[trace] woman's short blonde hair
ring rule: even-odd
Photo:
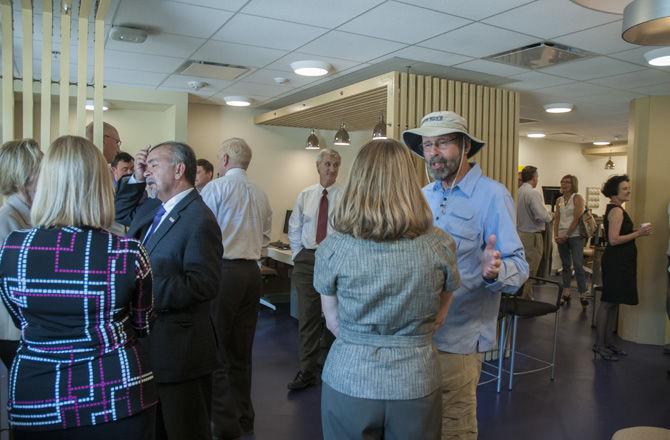
[[[569,174],[562,177],[561,180],[562,181],[568,178],[571,182],[571,191],[574,193],[578,193],[579,190],[578,185],[578,179],[575,175],[571,175]]]
[[[14,194],[25,190],[30,184],[33,179],[37,178],[40,164],[43,154],[40,150],[39,146],[35,140],[27,138],[26,139],[10,141],[4,144],[0,148],[0,193],[4,196],[10,196]]]
[[[109,228],[114,220],[114,196],[109,168],[100,150],[85,138],[74,136],[61,136],[52,143],[42,162],[34,200],[31,211],[32,224],[37,227],[59,227],[68,226],[102,228]]]
[[[404,238],[414,238],[427,232],[432,226],[432,214],[422,194],[409,150],[397,141],[390,140],[374,140],[364,145],[359,152],[352,167],[344,193],[333,219],[334,228],[338,231],[358,238],[379,241],[388,241]]]

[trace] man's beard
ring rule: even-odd
[[[155,184],[147,184],[146,187],[147,196],[152,199],[158,198],[157,197],[157,192],[158,192],[157,188]]]
[[[449,180],[455,178],[459,168],[460,164],[460,155],[458,159],[447,159],[441,156],[437,155],[431,158],[428,164],[429,166],[429,171],[432,177],[436,180],[444,181]],[[442,164],[442,167],[437,169],[433,168],[433,164]]]

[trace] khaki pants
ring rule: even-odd
[[[476,440],[478,436],[476,410],[476,391],[481,371],[482,359],[480,352],[466,355],[442,352],[438,351],[442,374],[442,440]]]
[[[525,257],[528,263],[530,276],[536,276],[543,254],[543,238],[541,232],[532,233],[519,231],[519,236],[523,245],[525,253]],[[522,296],[522,298],[528,299],[532,299],[532,280],[528,280],[524,285]]]

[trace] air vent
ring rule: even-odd
[[[547,42],[542,42],[503,52],[487,57],[488,60],[530,69],[538,69],[594,56],[596,54],[579,49],[555,43]]]
[[[539,122],[539,120],[532,119],[528,118],[524,118],[522,116],[519,120],[519,124],[523,124]]]
[[[177,71],[179,74],[204,78],[208,78],[228,81],[232,81],[251,70],[246,67],[203,61],[189,60],[182,65]]]

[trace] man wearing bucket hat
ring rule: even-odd
[[[435,181],[422,189],[433,214],[435,225],[449,233],[457,243],[457,262],[462,285],[455,291],[445,323],[435,332],[434,341],[439,352],[442,371],[443,401],[442,439],[477,439],[476,390],[481,370],[481,353],[496,348],[496,325],[501,292],[516,293],[527,279],[529,270],[524,255],[523,247],[516,230],[515,207],[511,195],[503,185],[484,176],[479,165],[466,161],[484,147],[485,143],[468,133],[466,120],[454,112],[444,111],[427,114],[422,120],[419,128],[407,130],[403,133],[404,142],[412,152],[424,158]]]

